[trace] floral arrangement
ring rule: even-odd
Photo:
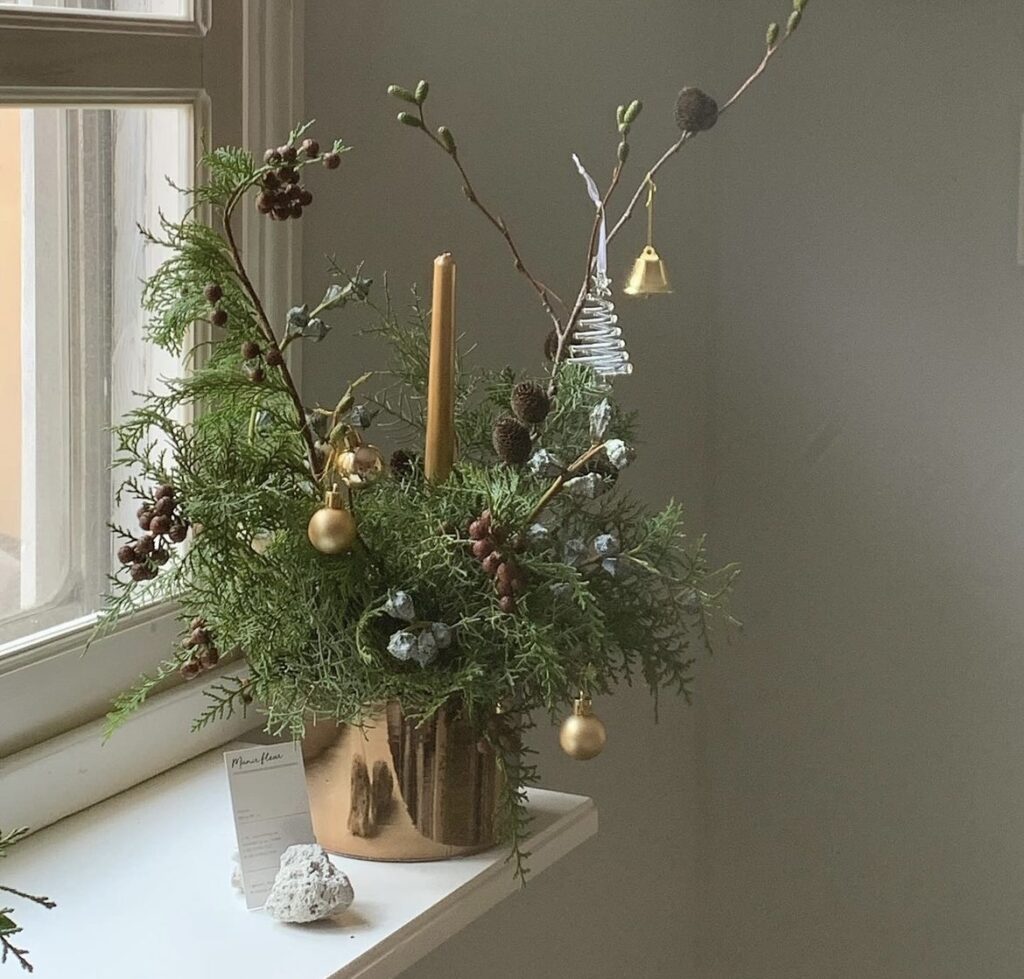
[[[592,358],[580,338],[594,307],[595,261],[633,213],[654,173],[741,97],[798,27],[806,3],[796,0],[786,26],[769,25],[763,58],[733,96],[721,106],[699,89],[683,88],[676,105],[677,135],[648,171],[616,222],[606,222],[606,212],[628,164],[630,131],[643,109],[639,100],[618,107],[616,153],[609,184],[596,198],[594,223],[580,259],[586,274],[573,302],[565,302],[530,270],[505,220],[478,195],[451,128],[432,128],[424,114],[429,85],[388,90],[407,106],[397,119],[425,136],[455,164],[466,197],[498,231],[545,313],[547,363],[533,378],[456,359],[451,384],[455,465],[439,474],[424,471],[423,444],[430,441],[431,314],[415,290],[404,303],[356,269],[331,265],[320,300],[268,311],[251,278],[234,232],[240,206],[250,206],[271,221],[298,219],[315,199],[305,182],[311,166],[337,170],[349,148],[339,139],[324,151],[303,125],[259,161],[240,148],[213,149],[201,161],[208,178],[190,192],[192,206],[182,222],[165,221],[148,238],[171,252],[144,290],[151,342],[187,358],[192,370],[147,399],[114,430],[117,463],[133,470],[118,494],[138,502],[138,527],[115,527],[122,570],[114,578],[102,629],[156,598],[173,596],[181,606],[182,644],[114,704],[111,730],[172,674],[194,679],[222,663],[195,729],[253,706],[265,715],[268,731],[301,737],[311,718],[363,724],[377,704],[398,700],[408,716],[427,719],[443,707],[459,711],[495,749],[503,776],[503,836],[517,855],[526,828],[525,789],[537,778],[522,737],[539,712],[558,717],[580,695],[605,695],[624,680],[689,695],[694,658],[710,649],[710,625],[730,620],[726,605],[737,568],[712,566],[702,537],[687,535],[677,503],[652,512],[626,486],[637,434],[635,416],[617,403],[609,380],[617,371]],[[320,342],[342,321],[381,340],[383,361],[370,370],[352,365],[347,387],[333,406],[306,405],[288,365],[287,350],[294,343]]]

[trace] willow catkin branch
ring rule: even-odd
[[[626,222],[631,218],[635,208],[646,188],[648,182],[672,156],[676,154],[697,132],[683,131],[646,173],[630,200],[626,208],[609,233],[607,240],[611,241]],[[728,100],[718,110],[719,117],[740,99],[744,94],[763,73],[774,56],[791,35],[787,34],[782,39],[768,47],[759,64]]]
[[[461,177],[463,184],[463,191],[468,201],[480,211],[492,226],[496,228],[503,237],[512,256],[515,269],[527,279],[538,296],[541,303],[556,329],[561,326],[561,321],[551,303],[552,299],[564,306],[557,293],[535,276],[526,266],[519,249],[503,218],[493,212],[481,201],[459,156],[457,147],[444,141],[433,133],[426,123],[422,106],[419,106],[419,128],[452,159]]]

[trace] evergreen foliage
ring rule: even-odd
[[[515,469],[498,462],[490,438],[495,420],[508,414],[512,389],[526,378],[509,368],[489,369],[459,359],[457,404],[458,464],[444,484],[428,485],[414,459],[407,472],[389,474],[351,496],[361,538],[357,547],[340,557],[320,554],[307,539],[307,523],[335,477],[319,471],[372,407],[392,443],[380,448],[421,451],[427,379],[429,313],[417,295],[396,308],[386,282],[375,294],[366,279],[334,266],[326,295],[311,315],[327,314],[381,338],[390,358],[373,376],[359,374],[336,406],[297,406],[286,367],[269,366],[255,383],[239,350],[244,341],[282,348],[303,337],[268,322],[230,233],[234,208],[271,170],[240,150],[220,149],[206,155],[207,183],[191,192],[196,205],[180,224],[165,219],[152,239],[170,252],[145,289],[151,342],[185,356],[191,370],[137,407],[115,430],[116,462],[132,470],[120,492],[150,507],[158,485],[171,484],[193,533],[151,581],[134,581],[126,572],[114,576],[101,630],[155,597],[173,596],[180,606],[184,642],[116,702],[108,720],[111,731],[167,677],[189,664],[191,621],[200,617],[237,670],[207,691],[209,702],[195,728],[253,707],[265,716],[268,731],[299,738],[310,719],[327,718],[359,724],[370,706],[397,699],[409,715],[423,718],[454,704],[496,745],[504,775],[503,824],[520,869],[526,821],[523,789],[537,778],[522,741],[535,713],[562,716],[579,689],[608,694],[621,680],[690,695],[692,661],[710,648],[709,625],[729,618],[724,606],[737,568],[711,566],[703,538],[688,536],[678,504],[653,513],[629,492],[623,467],[635,438],[636,419],[588,369],[561,363],[551,413],[533,430],[534,448],[547,450],[554,463]],[[526,582],[513,613],[502,612],[493,581],[473,556],[467,527],[487,509]],[[406,624],[387,614],[387,601],[396,589],[411,595],[419,620],[451,626],[454,641],[427,666],[391,655],[388,640]],[[189,347],[193,324],[211,313],[203,288],[218,283],[227,320],[204,345]],[[606,431],[592,424],[604,401],[610,413]],[[317,433],[313,466],[308,452],[306,427]],[[114,528],[129,545],[139,539],[137,530]]]

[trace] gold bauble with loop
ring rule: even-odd
[[[308,526],[308,536],[312,545],[323,554],[334,555],[348,552],[356,542],[358,535],[355,517],[349,509],[345,507],[338,485],[334,484],[325,495],[324,503],[311,517]]]
[[[572,714],[563,721],[560,729],[559,740],[563,751],[574,760],[584,761],[592,759],[601,753],[605,746],[607,738],[604,723],[593,713],[590,697],[581,691],[579,695],[574,701]]]

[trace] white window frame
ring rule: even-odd
[[[191,103],[197,141],[239,143],[255,151],[280,139],[302,115],[303,0],[216,0],[195,0],[192,21],[59,12],[47,8],[0,9],[0,104],[63,104],[90,105]],[[92,621],[67,624],[33,636],[16,651],[0,657],[0,826],[28,825],[35,830],[234,737],[258,721],[251,717],[208,726],[201,735],[189,734],[189,722],[202,708],[204,688],[217,679],[176,686],[151,698],[106,745],[101,744],[103,719],[113,696],[163,659],[176,641],[180,629],[172,603],[162,603],[137,614],[82,654],[92,629]],[[293,224],[259,221],[246,214],[242,230],[248,264],[269,309],[284,312],[301,287],[300,239]],[[74,53],[58,72],[51,69],[60,51]]]

